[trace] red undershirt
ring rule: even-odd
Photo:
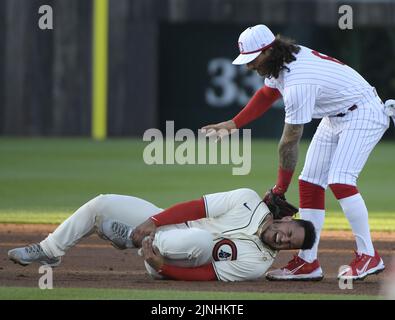
[[[233,119],[235,123],[237,128],[243,127],[254,120],[258,118],[269,109],[272,105],[281,95],[281,94],[277,89],[271,88],[267,86],[264,86],[254,94],[254,95],[248,103]]]

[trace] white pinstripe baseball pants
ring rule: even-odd
[[[356,186],[358,177],[375,145],[379,142],[384,133],[389,127],[390,119],[384,112],[383,104],[380,99],[376,96],[373,90],[366,93],[361,101],[357,104],[358,108],[353,111],[348,111],[344,117],[326,117],[322,119],[313,138],[306,155],[305,164],[299,179],[318,185],[326,189],[329,184],[339,183]]]
[[[40,243],[45,253],[50,257],[59,257],[64,255],[69,249],[77,244],[81,239],[90,235],[95,231],[95,220],[99,216],[119,221],[127,224],[135,228],[150,217],[164,210],[149,202],[139,198],[130,196],[110,194],[105,195],[100,195],[89,201],[82,206],[72,215],[61,224]],[[166,263],[178,266],[189,267],[194,267],[208,263],[211,259],[212,252],[214,244],[214,236],[206,230],[195,228],[189,228],[183,223],[179,224],[159,227],[155,235],[154,244],[165,258]],[[146,267],[149,274],[155,277],[158,273],[146,264]]]

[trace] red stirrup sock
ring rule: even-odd
[[[336,198],[338,200],[349,197],[353,195],[358,194],[359,192],[356,186],[349,185],[343,184],[330,184],[329,186]]]
[[[317,259],[318,248],[320,236],[321,231],[324,223],[325,215],[325,189],[320,186],[307,182],[303,180],[299,180],[300,208],[300,218],[308,221],[312,222],[315,228],[316,234],[316,240],[313,246],[310,250],[299,250],[299,257],[306,261],[306,262],[311,263]]]
[[[325,189],[319,185],[313,184],[303,180],[299,180],[300,208],[305,208],[316,209],[325,210]]]

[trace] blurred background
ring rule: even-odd
[[[395,1],[386,0],[380,1],[357,0],[346,2],[353,8],[353,30],[341,30],[338,25],[341,15],[338,11],[345,1],[325,0],[198,0],[0,0],[0,135],[9,136],[91,136],[95,93],[106,111],[104,136],[112,137],[133,136],[140,137],[147,128],[164,128],[165,120],[174,120],[177,128],[196,129],[206,124],[231,118],[244,106],[254,91],[263,85],[263,79],[243,68],[232,66],[231,61],[238,55],[237,40],[240,32],[250,25],[266,23],[275,34],[280,33],[295,39],[300,43],[339,59],[356,69],[375,87],[383,100],[395,97]],[[253,137],[280,137],[284,114],[280,101],[266,115],[251,125]],[[40,30],[38,8],[43,5],[50,5],[53,10],[53,30]],[[103,7],[98,23],[106,29],[94,27],[95,6]],[[109,52],[94,66],[93,59],[103,47]],[[306,130],[304,137],[310,137],[317,123],[313,122]],[[390,139],[395,137],[393,123],[384,138]],[[102,47],[94,47],[95,31]],[[96,76],[104,85],[93,85]]]

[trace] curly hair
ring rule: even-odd
[[[300,219],[295,219],[294,221],[300,226],[304,228],[305,234],[304,240],[301,249],[304,250],[311,249],[313,246],[315,242],[316,238],[316,233],[314,225],[309,221]]]
[[[283,64],[289,63],[296,60],[296,57],[293,55],[300,51],[300,46],[296,45],[294,40],[278,35],[271,46],[270,54],[267,58],[264,63],[265,74],[269,77],[279,78],[278,77],[281,70],[286,69],[289,71],[291,70]]]

